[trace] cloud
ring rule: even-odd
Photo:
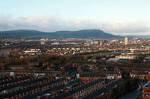
[[[148,22],[142,21],[135,21],[133,22],[118,22],[104,23],[102,26],[103,29],[109,32],[115,33],[130,34],[134,34],[132,35],[137,34],[148,34],[149,31],[150,33],[150,24]]]
[[[29,16],[27,17],[16,17],[18,18],[10,17],[0,17],[0,29],[1,31],[5,30],[20,29],[32,29],[44,31],[56,31],[57,29],[59,30],[63,29],[64,25],[62,24],[64,24],[63,20],[59,19],[60,18],[48,17],[37,17]]]
[[[150,23],[145,21],[135,21],[131,22],[124,21],[126,22],[121,21],[117,22],[118,21],[110,22],[106,22],[91,20],[65,20],[58,17],[54,17],[36,16],[18,17],[4,16],[0,16],[0,31],[6,30],[19,29],[29,29],[45,31],[53,31],[68,30],[72,30],[89,29],[101,29],[107,32],[108,32],[121,35],[130,34],[149,34],[150,30]]]

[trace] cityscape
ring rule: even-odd
[[[141,21],[144,20],[150,20],[146,11],[150,10],[149,6],[150,2],[145,0],[138,1],[134,0],[130,2],[130,0],[115,1],[103,0],[95,0],[91,1],[83,0],[84,1],[76,0],[77,1],[69,0],[55,0],[57,1],[45,0],[42,1],[38,0],[23,0],[21,1],[17,0],[11,1],[5,0],[7,1],[0,1],[0,99],[150,99],[150,26],[148,21]],[[140,22],[129,22],[129,20],[137,20],[137,19],[141,18]],[[100,21],[95,17],[100,17]],[[134,4],[133,9],[130,5]],[[134,10],[135,14],[130,13]],[[109,4],[111,9],[107,8]],[[106,14],[107,10],[110,14]],[[9,9],[13,9],[10,12]],[[116,15],[114,14],[118,11]],[[124,19],[126,17],[128,20]],[[61,17],[61,19],[57,17]]]

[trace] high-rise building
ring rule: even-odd
[[[128,37],[125,37],[124,42],[125,45],[128,45]]]

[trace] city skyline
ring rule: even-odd
[[[100,29],[105,31],[111,33],[119,35],[149,35],[150,33],[150,14],[148,14],[150,1],[146,0],[117,0],[113,1],[107,0],[94,0],[90,1],[84,0],[74,0],[76,1],[70,0],[52,0],[42,0],[44,1],[38,0],[23,0],[21,1],[17,0],[9,1],[11,0],[6,0],[4,1],[0,1],[0,9],[0,31],[8,30],[21,29],[30,29],[44,31],[52,31],[71,30],[92,29]]]

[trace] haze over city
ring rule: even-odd
[[[92,29],[98,29],[103,30],[107,32],[119,35],[150,35],[150,14],[148,13],[150,10],[150,1],[148,0],[87,0],[41,0],[28,0],[1,0],[0,3],[0,31],[10,30],[25,29],[37,30],[50,32],[53,31],[71,30]]]

